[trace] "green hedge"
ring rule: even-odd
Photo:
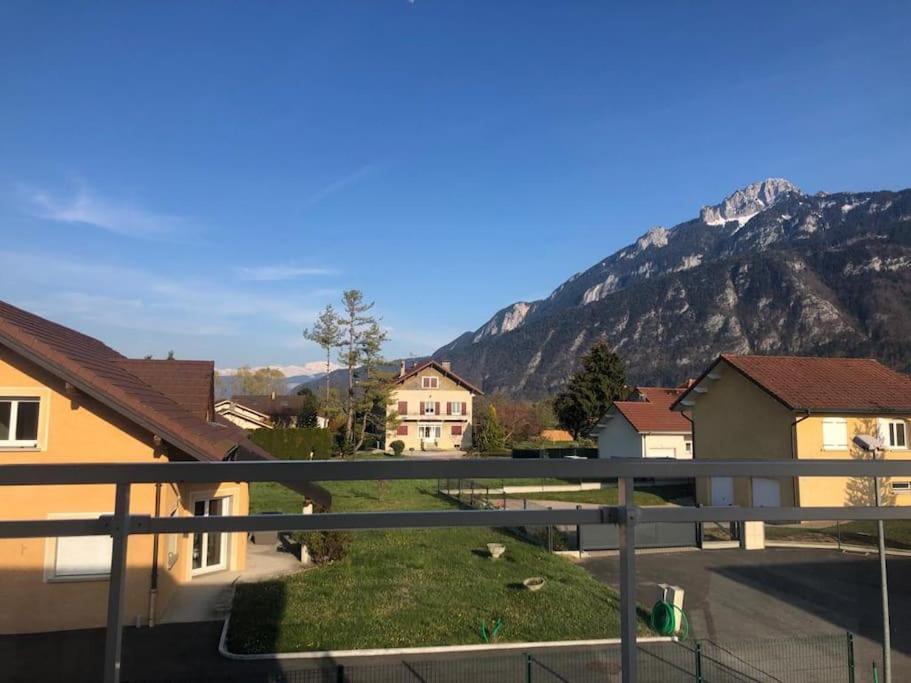
[[[569,456],[592,458],[598,458],[598,448],[581,447],[574,447],[540,448],[535,449],[529,448],[514,448],[512,451],[512,458],[537,459],[557,459]]]
[[[307,460],[312,450],[314,459],[326,459],[331,457],[333,446],[332,434],[328,430],[319,428],[291,428],[287,429],[260,429],[253,432],[250,437],[252,441],[280,459],[296,460]]]

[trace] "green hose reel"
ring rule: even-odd
[[[653,631],[662,636],[674,636],[679,629],[681,631],[680,640],[685,640],[688,635],[688,621],[683,610],[671,603],[664,600],[658,600],[651,609],[650,626]]]

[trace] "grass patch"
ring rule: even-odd
[[[853,521],[827,527],[819,528],[779,526],[767,524],[765,528],[766,538],[772,540],[785,540],[805,542],[837,543],[840,534],[841,543],[849,545],[858,545],[875,547],[877,543],[877,524],[872,521]],[[885,543],[887,547],[899,549],[911,549],[911,521],[884,521]]]
[[[500,642],[615,637],[619,631],[618,600],[615,593],[589,576],[581,567],[498,530],[465,528],[446,530],[356,532],[349,556],[336,563],[272,581],[237,586],[228,644],[232,651],[248,653],[379,647],[402,647],[480,643],[480,621],[504,620]],[[326,485],[332,492],[334,511],[425,509],[451,509],[451,503],[435,495],[435,480],[374,482],[334,482]],[[251,486],[251,510],[299,511],[299,497],[273,484],[255,484]],[[533,594],[521,587],[521,581],[533,575],[547,578],[545,589]],[[501,560],[491,561],[484,550],[488,542],[503,542],[508,548]]]
[[[617,486],[605,485],[601,489],[586,491],[507,494],[507,498],[520,499],[556,501],[605,505],[617,505],[619,497]],[[692,504],[692,492],[690,486],[676,486],[640,487],[635,490],[634,499],[636,504],[642,506],[664,505],[669,503]]]

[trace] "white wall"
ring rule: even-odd
[[[642,439],[625,418],[612,411],[613,417],[606,421],[606,425],[598,435],[598,444],[599,458],[639,458],[643,457],[642,444]]]
[[[692,459],[692,454],[686,452],[685,443],[688,437],[681,435],[653,434],[643,435],[645,442],[645,456],[650,457],[650,450],[655,449],[674,449],[675,453],[675,459]],[[661,454],[653,457],[663,457]]]

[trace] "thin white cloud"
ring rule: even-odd
[[[307,198],[306,203],[311,206],[315,205],[332,195],[348,187],[353,185],[372,174],[376,170],[374,165],[367,164],[349,174],[328,184]]]
[[[278,281],[291,280],[309,276],[331,275],[336,273],[335,269],[318,267],[300,267],[288,265],[265,265],[249,267],[243,266],[235,269],[238,279],[246,281]]]
[[[120,235],[142,238],[154,238],[170,234],[190,225],[185,217],[153,212],[131,204],[102,197],[82,184],[75,192],[69,195],[55,194],[46,190],[23,186],[19,187],[20,194],[25,198],[27,212],[37,217],[61,223],[90,225]]]

